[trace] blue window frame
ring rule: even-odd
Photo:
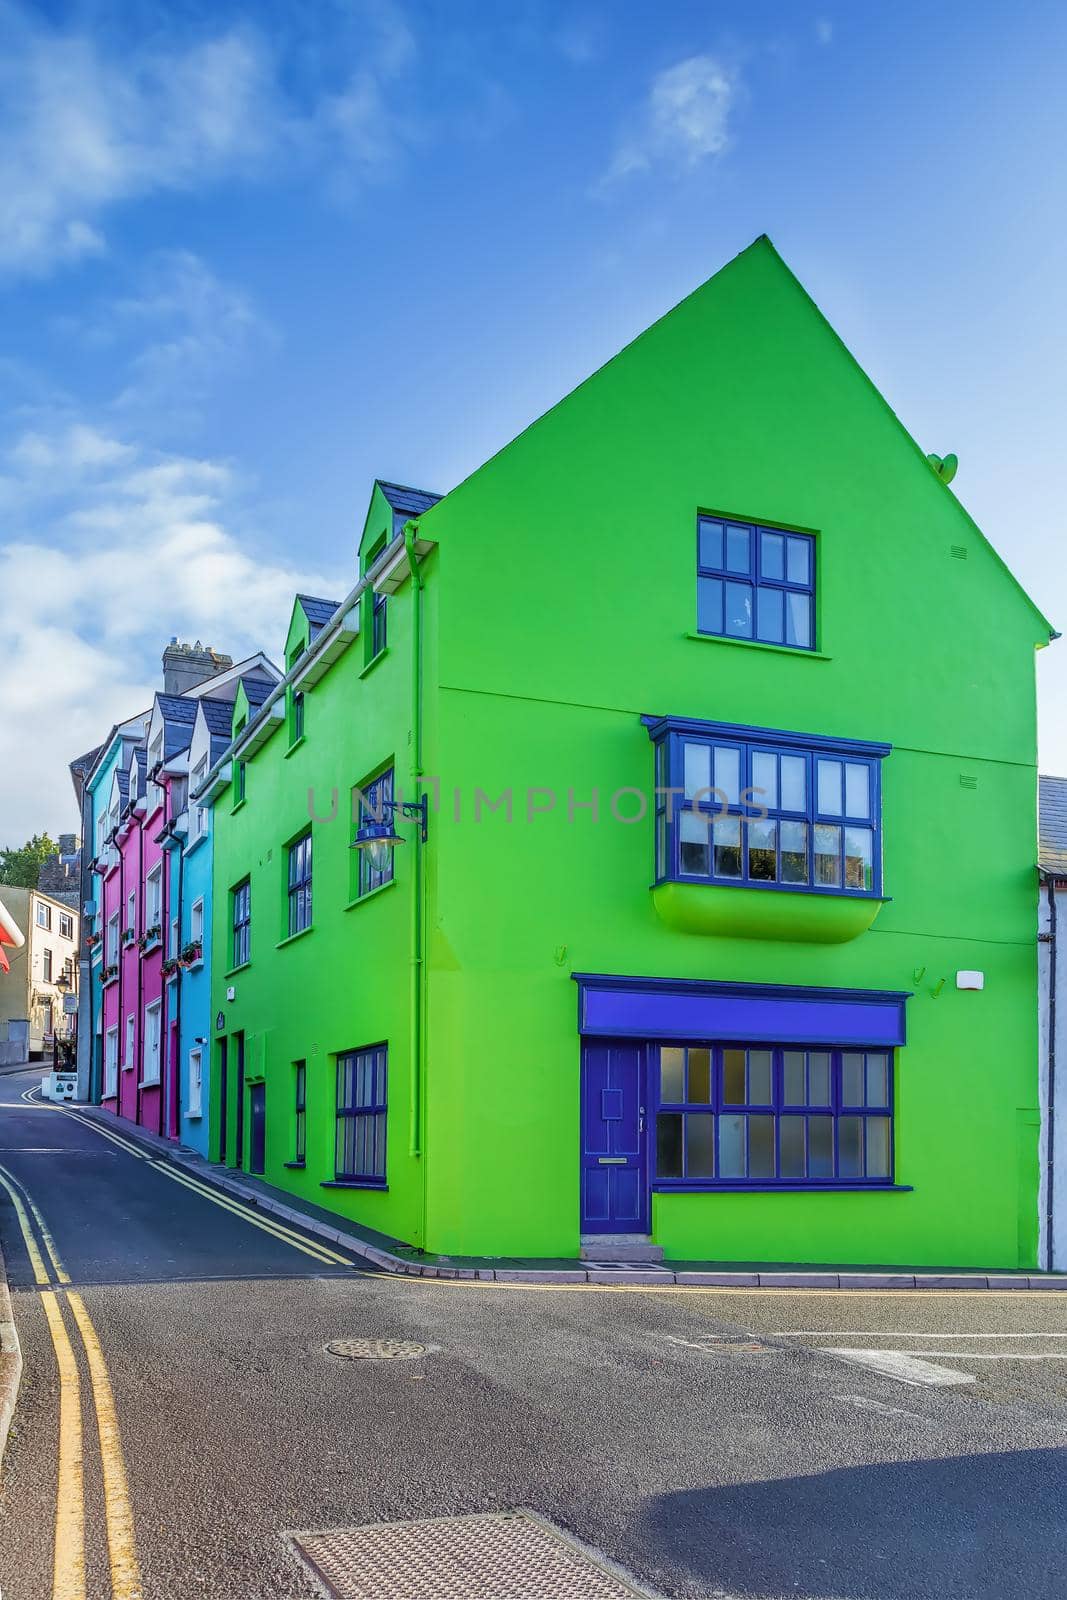
[[[288,857],[288,934],[291,936],[311,926],[312,918],[312,838],[309,832],[289,846]]]
[[[385,650],[387,643],[387,595],[374,592],[372,604],[371,631],[371,653],[372,659]]]
[[[658,1046],[651,1051],[656,1106],[655,1173],[657,1187],[746,1187],[891,1186],[893,1182],[893,1052],[889,1049],[769,1047],[733,1043]]]
[[[815,539],[810,535],[703,514],[697,521],[697,629],[702,634],[777,644],[800,649],[815,649]]]
[[[363,823],[388,821],[392,819],[383,802],[391,802],[393,798],[394,780],[394,770],[389,768],[372,781],[360,786],[359,818],[354,820],[353,835]],[[357,894],[361,896],[391,881],[394,875],[393,850],[389,849],[385,863],[378,871],[372,867],[367,850],[355,851],[358,861],[358,877]]]
[[[335,1175],[338,1180],[384,1186],[386,1177],[387,1090],[387,1045],[381,1045],[342,1054],[337,1057],[337,1117]]]
[[[881,762],[891,746],[684,719],[644,717],[655,746],[655,865],[657,882],[669,879],[779,890],[879,897],[882,892],[881,847]]]

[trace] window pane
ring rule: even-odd
[[[723,634],[723,585],[721,580],[714,578],[698,577],[698,631],[704,633]]]
[[[684,1102],[684,1050],[676,1047],[660,1047],[660,1098],[662,1102],[671,1104]]]
[[[813,1052],[809,1054],[808,1104],[812,1106],[830,1106],[830,1057],[828,1052]]]
[[[711,1054],[708,1048],[688,1050],[688,1068],[687,1103],[701,1105],[711,1104]]]
[[[723,566],[724,532],[722,522],[701,518],[699,522],[699,563],[702,568],[721,570]]]
[[[842,1104],[849,1106],[862,1106],[864,1102],[864,1056],[859,1053],[846,1052],[842,1056]]]
[[[845,814],[850,817],[865,818],[870,816],[869,781],[869,769],[865,764],[853,763],[845,763]]]
[[[840,886],[841,878],[840,857],[841,831],[840,827],[828,825],[816,825],[814,829],[815,884],[827,886]]]
[[[745,1103],[745,1052],[741,1050],[732,1050],[728,1049],[723,1051],[723,1099],[726,1104],[740,1105]]]
[[[725,797],[728,804],[736,805],[740,804],[740,751],[734,748],[718,746],[715,749],[715,787],[719,789]]]
[[[769,1115],[757,1115],[748,1117],[749,1132],[748,1175],[750,1179],[775,1177],[775,1118]]]
[[[752,789],[754,797],[759,804],[772,810],[778,809],[777,757],[770,753],[757,751],[752,753]]]
[[[786,644],[810,648],[812,628],[811,617],[811,601],[808,594],[786,591]]]
[[[888,1106],[888,1062],[886,1056],[879,1054],[868,1054],[866,1060],[866,1105],[874,1107],[882,1108]]]
[[[750,541],[752,532],[749,528],[735,525],[727,525],[726,534],[726,569],[734,573],[748,573],[751,569]]]
[[[806,810],[806,762],[802,756],[783,755],[780,759],[781,793],[781,809],[802,812]]]
[[[714,860],[714,871],[716,876],[727,878],[740,878],[742,874],[741,845],[741,819],[737,817],[725,817],[716,819],[713,824]]]
[[[842,812],[841,791],[841,762],[833,760],[819,759],[817,763],[817,808],[820,813],[832,816],[840,816]]]
[[[742,1115],[731,1114],[718,1117],[719,1145],[719,1175],[721,1179],[744,1178],[746,1169],[745,1148],[745,1126],[746,1118]]]
[[[808,883],[808,862],[807,857],[808,827],[807,823],[783,820],[780,825],[781,845],[781,873],[782,881],[788,883]]]
[[[757,638],[765,642],[781,643],[783,639],[783,590],[760,586],[757,591]]]
[[[760,565],[761,577],[780,581],[784,576],[784,539],[782,535],[762,530],[760,537],[761,543]]]
[[[889,1117],[866,1117],[866,1177],[871,1178],[888,1178],[890,1174],[890,1122]]]
[[[827,1178],[833,1176],[833,1120],[830,1116],[808,1117],[808,1176],[812,1178]]]
[[[709,745],[687,742],[684,747],[683,770],[685,798],[691,800],[699,791],[711,788],[711,749]],[[702,798],[710,800],[710,796],[706,795]]]
[[[710,1178],[714,1176],[714,1118],[710,1113],[685,1116],[686,1175],[691,1178]]]
[[[858,1116],[843,1116],[838,1119],[838,1174],[842,1179],[862,1177],[863,1118]]]
[[[806,1119],[799,1116],[785,1116],[780,1119],[780,1174],[781,1178],[802,1178],[806,1176]]]
[[[656,1120],[656,1164],[657,1176],[661,1178],[679,1178],[683,1177],[682,1158],[682,1137],[683,1119],[680,1113],[660,1113]]]
[[[745,583],[727,582],[725,586],[725,632],[728,636],[752,638],[752,585]]]
[[[680,869],[682,873],[706,876],[709,870],[709,822],[707,818],[688,810],[683,810],[679,816],[680,852]]]
[[[872,833],[869,828],[845,828],[845,883],[847,887],[869,891],[873,888],[872,843]]]
[[[666,816],[665,812],[658,812],[656,818],[656,840],[655,844],[656,858],[656,875],[657,879],[665,877],[667,873],[667,835]]]
[[[787,576],[790,583],[805,584],[810,583],[810,544],[807,538],[790,536],[787,540]]]
[[[776,847],[777,827],[775,822],[752,819],[747,823],[748,841],[748,865],[750,877],[755,880],[774,881],[777,876]]]
[[[771,1068],[772,1058],[770,1050],[750,1050],[748,1054],[748,1103],[753,1104],[768,1104],[772,1101],[771,1084]]]
[[[794,1105],[806,1105],[805,1064],[805,1056],[803,1052],[785,1051],[783,1057],[783,1095],[785,1104]]]

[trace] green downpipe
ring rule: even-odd
[[[412,941],[410,1015],[410,1129],[409,1152],[414,1157],[422,1157],[423,1021],[424,962],[423,938],[424,847],[419,827],[414,838],[414,877],[412,899]],[[403,529],[412,582],[412,651],[411,762],[412,800],[421,799],[423,771],[422,756],[422,613],[423,579],[415,546],[416,524],[409,520]],[[426,1179],[423,1166],[420,1234],[425,1234]]]

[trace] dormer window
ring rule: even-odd
[[[697,527],[697,629],[700,634],[802,649],[815,648],[815,541],[812,535],[766,526],[701,515]]]

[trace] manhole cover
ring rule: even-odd
[[[420,1357],[427,1353],[427,1346],[414,1341],[395,1339],[349,1338],[330,1341],[325,1347],[327,1353],[345,1359],[397,1359],[408,1360]]]
[[[337,1600],[629,1600],[647,1593],[535,1515],[525,1512],[507,1512],[345,1528],[293,1535],[295,1546]]]

